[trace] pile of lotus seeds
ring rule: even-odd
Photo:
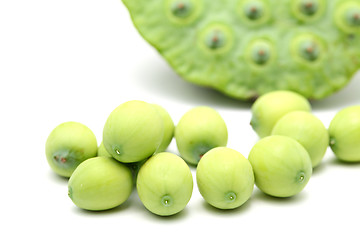
[[[196,182],[200,193],[206,202],[218,209],[233,209],[241,206],[251,197],[255,183],[263,193],[276,197],[291,197],[302,191],[311,177],[313,168],[317,167],[321,162],[329,145],[339,160],[351,162],[360,162],[360,105],[345,108],[335,115],[327,130],[320,120],[311,113],[311,106],[306,98],[296,93],[288,91],[275,91],[259,97],[253,104],[251,124],[260,139],[252,148],[247,159],[238,151],[226,147],[228,139],[228,129],[223,119],[215,109],[205,106],[195,107],[183,115],[176,126],[168,112],[162,107],[158,105],[136,100],[123,103],[111,112],[104,126],[102,142],[99,147],[95,136],[91,130],[83,124],[75,122],[65,122],[56,127],[50,134],[46,142],[46,158],[52,170],[60,176],[68,177],[68,194],[74,204],[80,208],[93,211],[107,210],[119,206],[128,199],[135,185],[139,197],[144,206],[152,213],[162,216],[174,215],[184,209],[192,196],[193,188],[193,179],[189,165],[196,167]],[[173,153],[165,152],[174,136],[180,156]]]

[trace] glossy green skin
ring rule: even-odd
[[[164,135],[159,147],[158,146],[157,152],[163,152],[167,149],[173,138],[174,134],[175,126],[173,121],[171,117],[167,111],[161,106],[156,104],[153,104],[158,111],[158,113],[162,116],[164,124]]]
[[[59,175],[65,177],[70,177],[78,165],[82,162],[97,155],[97,143],[95,135],[89,128],[82,124],[77,122],[66,122],[59,125],[54,129],[52,131],[48,137],[45,146],[45,152],[48,163],[53,171]]]
[[[330,137],[330,146],[337,158],[343,161],[350,162],[360,162],[360,105],[345,108],[337,113],[331,122],[328,130]]]
[[[181,211],[185,208],[191,197],[193,188],[193,181],[191,172],[184,160],[172,153],[163,152],[155,155],[145,162],[145,163],[140,169],[137,179],[137,191],[141,201],[148,210],[156,215],[165,216],[173,215]]]
[[[255,101],[251,108],[252,118],[250,123],[252,127],[257,134],[261,138],[271,135],[271,132],[274,126],[279,119],[288,113],[294,111],[311,111],[311,106],[308,100],[302,96],[294,92],[288,91],[273,91],[275,92],[268,93],[262,96]]]
[[[312,174],[312,163],[309,155],[303,146],[295,140],[289,137],[283,136],[269,136],[262,139],[254,145],[249,154],[249,160],[253,168],[255,177],[255,184],[260,190],[269,195],[276,197],[290,197],[295,195],[302,191],[307,184]]]
[[[281,89],[296,91],[307,98],[316,99],[324,98],[344,87],[360,67],[360,26],[346,23],[346,14],[348,9],[352,9],[360,6],[359,0],[318,0],[318,10],[313,14],[304,14],[301,10],[300,0],[277,0],[275,5],[273,0],[229,0],[225,1],[215,0],[122,0],[128,9],[132,20],[135,26],[144,39],[148,41],[166,60],[174,70],[178,74],[184,79],[198,85],[214,88],[229,96],[240,99],[253,99],[268,92]],[[265,61],[257,61],[257,52],[256,42],[267,42],[269,58]],[[258,18],[250,18],[246,13],[250,9],[247,4],[255,2],[262,4],[262,15]],[[301,39],[311,43],[316,43],[316,58],[307,58]],[[172,11],[174,3],[184,3],[192,6],[186,15],[179,15]],[[213,30],[218,30],[221,34],[217,44],[210,44]]]
[[[112,158],[104,157],[95,157],[88,160],[79,165],[70,178],[68,184],[68,194],[74,204],[80,208],[88,210],[98,211],[110,209],[119,206],[129,198],[133,188],[133,181],[130,169],[121,163]]]
[[[138,172],[140,168],[145,162],[148,159],[146,159],[141,161],[130,163],[125,163],[125,167],[126,165],[131,171],[133,175],[134,183],[136,180],[136,179]],[[99,147],[97,156],[100,157],[100,156],[104,157],[108,157],[112,158],[112,156],[107,152],[103,143],[104,142],[102,142]]]
[[[213,148],[227,145],[228,135],[226,124],[218,112],[209,107],[201,106],[192,109],[185,113],[180,120],[175,128],[175,136],[177,147],[184,160],[193,165],[197,165],[201,157],[208,151]]]
[[[163,138],[164,130],[164,124],[161,116],[153,105],[142,101],[134,100],[123,103],[119,106],[111,113],[106,122],[103,131],[103,141],[105,148],[110,155],[117,160],[124,163],[138,162],[148,158],[154,154],[158,148]]]
[[[197,167],[196,173],[197,185],[200,192],[206,202],[215,207],[221,209],[233,209],[238,207],[245,203],[251,196],[254,188],[254,176],[252,167],[249,161],[242,155],[238,152],[232,149],[224,147],[219,147],[211,150],[202,157]]]
[[[97,156],[110,157],[112,157],[107,151],[105,148],[104,144],[103,143],[102,141],[98,148]]]
[[[311,159],[313,168],[320,164],[324,156],[329,145],[329,135],[327,130],[324,125],[317,117],[312,114],[308,112],[300,111],[296,111],[287,114],[278,120],[272,131],[272,135],[278,135],[287,136],[292,138],[298,141],[307,151]]]

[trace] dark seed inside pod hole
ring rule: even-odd
[[[300,10],[303,14],[308,15],[310,16],[315,14],[318,10],[319,6],[319,4],[317,0],[302,0],[300,3]]]
[[[212,29],[207,35],[205,41],[206,46],[211,49],[218,49],[222,47],[226,44],[226,38],[224,33],[219,29]]]
[[[360,8],[355,8],[353,9],[349,9],[346,13],[346,19],[349,25],[353,26],[357,26],[360,27]]]
[[[262,17],[263,15],[263,11],[264,11],[262,2],[257,1],[253,1],[246,4],[244,10],[245,14],[248,18],[252,20],[256,20]]]
[[[183,0],[179,0],[174,2],[171,7],[171,11],[174,16],[181,18],[185,18],[189,16],[191,14],[192,10],[192,6],[191,2]]]
[[[305,59],[309,61],[314,61],[318,59],[320,54],[320,50],[318,44],[315,42],[311,40],[308,40],[301,43],[299,51],[300,51],[300,55]]]
[[[271,49],[269,45],[264,43],[254,44],[252,51],[252,60],[257,64],[261,65],[265,65],[269,60],[271,56]]]

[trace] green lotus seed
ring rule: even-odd
[[[288,91],[275,91],[266,94],[257,99],[254,103],[251,109],[252,113],[251,125],[254,130],[260,138],[270,135],[273,127],[280,118],[286,114],[293,111],[311,111],[311,106],[307,99],[300,95],[296,93]]]
[[[164,134],[164,122],[161,116],[153,105],[147,103],[142,101],[133,100],[124,103],[117,107],[109,116],[105,124],[103,132],[103,143],[108,153],[117,160],[125,163],[141,161],[148,158],[155,153],[162,141]]]
[[[105,148],[104,144],[103,143],[102,141],[98,148],[97,156],[100,157],[100,156],[107,157],[112,157],[107,151]]]
[[[173,215],[181,211],[185,208],[191,197],[193,188],[193,181],[191,172],[188,166],[181,158],[174,154],[165,152],[163,152],[155,155],[145,162],[145,163],[140,169],[137,179],[137,183],[136,185],[138,194],[141,201],[148,210],[156,215],[165,216]]]
[[[332,120],[328,129],[330,137],[330,146],[337,158],[343,161],[350,162],[360,162],[360,106],[351,106],[344,109],[338,112]]]
[[[253,168],[255,179],[255,184],[260,190],[269,195],[277,197],[290,197],[295,195],[302,191],[307,184],[312,174],[312,163],[309,155],[303,146],[295,140],[289,137],[283,136],[269,136],[262,139],[254,145],[249,154],[249,160]]]
[[[231,209],[236,208],[244,204],[250,197],[252,193],[254,185],[254,174],[250,162],[242,155],[238,152],[232,149],[224,147],[218,147],[207,152],[200,161],[197,167],[196,174],[197,184],[200,192],[206,202],[215,207],[221,209]]]
[[[128,199],[132,191],[133,185],[131,172],[126,166],[112,158],[104,157],[96,157],[87,160],[78,166],[70,178],[68,184],[68,195],[76,206],[83,209],[97,211],[110,209],[119,206]]]
[[[278,120],[272,131],[272,135],[278,135],[287,136],[292,138],[296,140],[306,149],[309,154],[312,164],[313,168],[320,164],[324,156],[329,145],[329,137],[328,132],[324,125],[317,117],[312,114],[308,112],[302,111],[295,111],[287,114]]]
[[[211,149],[217,147],[226,146],[228,138],[228,134],[226,124],[218,112],[209,107],[200,106],[192,109],[183,115],[175,129],[175,136],[177,147],[182,157],[190,164],[197,165],[202,156]]]
[[[174,123],[171,117],[167,111],[162,107],[160,105],[154,104],[153,105],[161,116],[163,120],[164,124],[164,135],[162,140],[156,152],[162,152],[166,150],[171,142],[174,135],[174,132],[175,128]]]
[[[95,135],[89,128],[82,124],[77,122],[66,122],[59,125],[51,132],[46,141],[45,150],[47,160],[49,165],[54,172],[61,176],[70,177],[77,166],[82,162],[97,155],[97,143]]]

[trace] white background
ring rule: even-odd
[[[127,10],[119,0],[0,0],[0,86],[1,122],[0,126],[1,146],[0,174],[1,186],[1,222],[0,239],[121,239],[130,238],[135,239],[155,237],[159,239],[205,239],[209,238],[236,239],[263,238],[270,239],[306,239],[323,238],[359,239],[360,193],[360,165],[339,163],[329,149],[321,166],[316,169],[305,190],[295,197],[287,199],[278,199],[265,196],[256,187],[250,200],[240,208],[230,211],[220,211],[206,204],[199,193],[194,179],[193,197],[184,211],[172,217],[159,217],[152,214],[143,207],[135,191],[127,202],[115,209],[104,212],[89,212],[77,208],[67,196],[67,180],[56,176],[48,167],[44,152],[45,141],[51,130],[60,123],[71,120],[83,123],[92,129],[100,142],[104,123],[109,113],[122,102],[137,99],[159,104],[166,108],[176,124],[185,112],[195,106],[206,105],[214,108],[222,115],[229,128],[229,146],[241,152],[246,158],[257,137],[249,125],[250,117],[250,104],[228,98],[212,90],[200,88],[180,79],[152,47],[140,37],[130,20]],[[320,118],[327,127],[335,113],[342,108],[360,103],[360,75],[358,74],[345,89],[326,99],[312,103],[314,114]],[[177,154],[174,140],[168,150]],[[191,168],[194,177],[195,169]]]

